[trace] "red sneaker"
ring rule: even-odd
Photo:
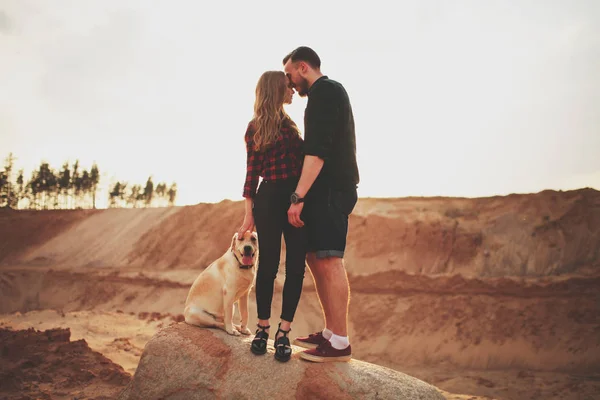
[[[340,350],[333,348],[330,341],[326,340],[324,343],[320,344],[317,348],[304,351],[300,353],[300,357],[306,360],[316,362],[346,362],[351,360],[351,346],[349,345],[344,349]]]
[[[315,349],[321,344],[328,340],[323,337],[322,332],[317,332],[310,335],[306,337],[298,337],[294,339],[293,343],[294,345],[308,349]]]

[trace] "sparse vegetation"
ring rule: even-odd
[[[464,215],[463,211],[457,208],[450,208],[445,211],[444,214],[447,218],[449,218],[453,219],[461,217]]]
[[[445,210],[443,214],[446,217],[450,219],[456,219],[460,218],[467,219],[477,219],[478,215],[478,211],[476,209],[472,209],[452,207]]]

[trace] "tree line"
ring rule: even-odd
[[[15,157],[11,152],[5,159],[3,169],[0,173],[0,208],[5,207],[16,209],[55,209],[96,208],[96,201],[99,195],[107,195],[99,190],[100,176],[98,165],[94,163],[89,170],[80,166],[79,159],[72,164],[65,162],[60,169],[54,169],[49,163],[42,161],[39,167],[31,173],[30,179],[26,179],[23,168],[15,172]],[[177,186],[174,182],[168,186],[164,181],[155,185],[150,175],[144,185],[122,181],[117,181],[110,189],[107,194],[108,206],[113,208],[120,207],[162,207],[175,205],[177,194]]]

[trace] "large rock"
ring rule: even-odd
[[[250,351],[250,342],[253,336],[233,337],[218,329],[204,329],[180,323],[158,331],[146,346],[133,379],[120,395],[119,400],[183,399],[187,400],[200,399],[325,399],[329,400],[342,399],[445,399],[435,387],[415,378],[387,368],[356,360],[345,363],[333,363],[323,364],[307,362],[299,358],[298,352],[303,349],[294,346],[294,356],[288,363],[280,363],[273,358],[273,344],[270,339],[269,352],[264,356],[255,356]]]

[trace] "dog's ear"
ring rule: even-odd
[[[235,244],[237,240],[237,232],[235,233],[234,234],[232,238],[230,249],[231,250],[233,251],[235,247]]]

